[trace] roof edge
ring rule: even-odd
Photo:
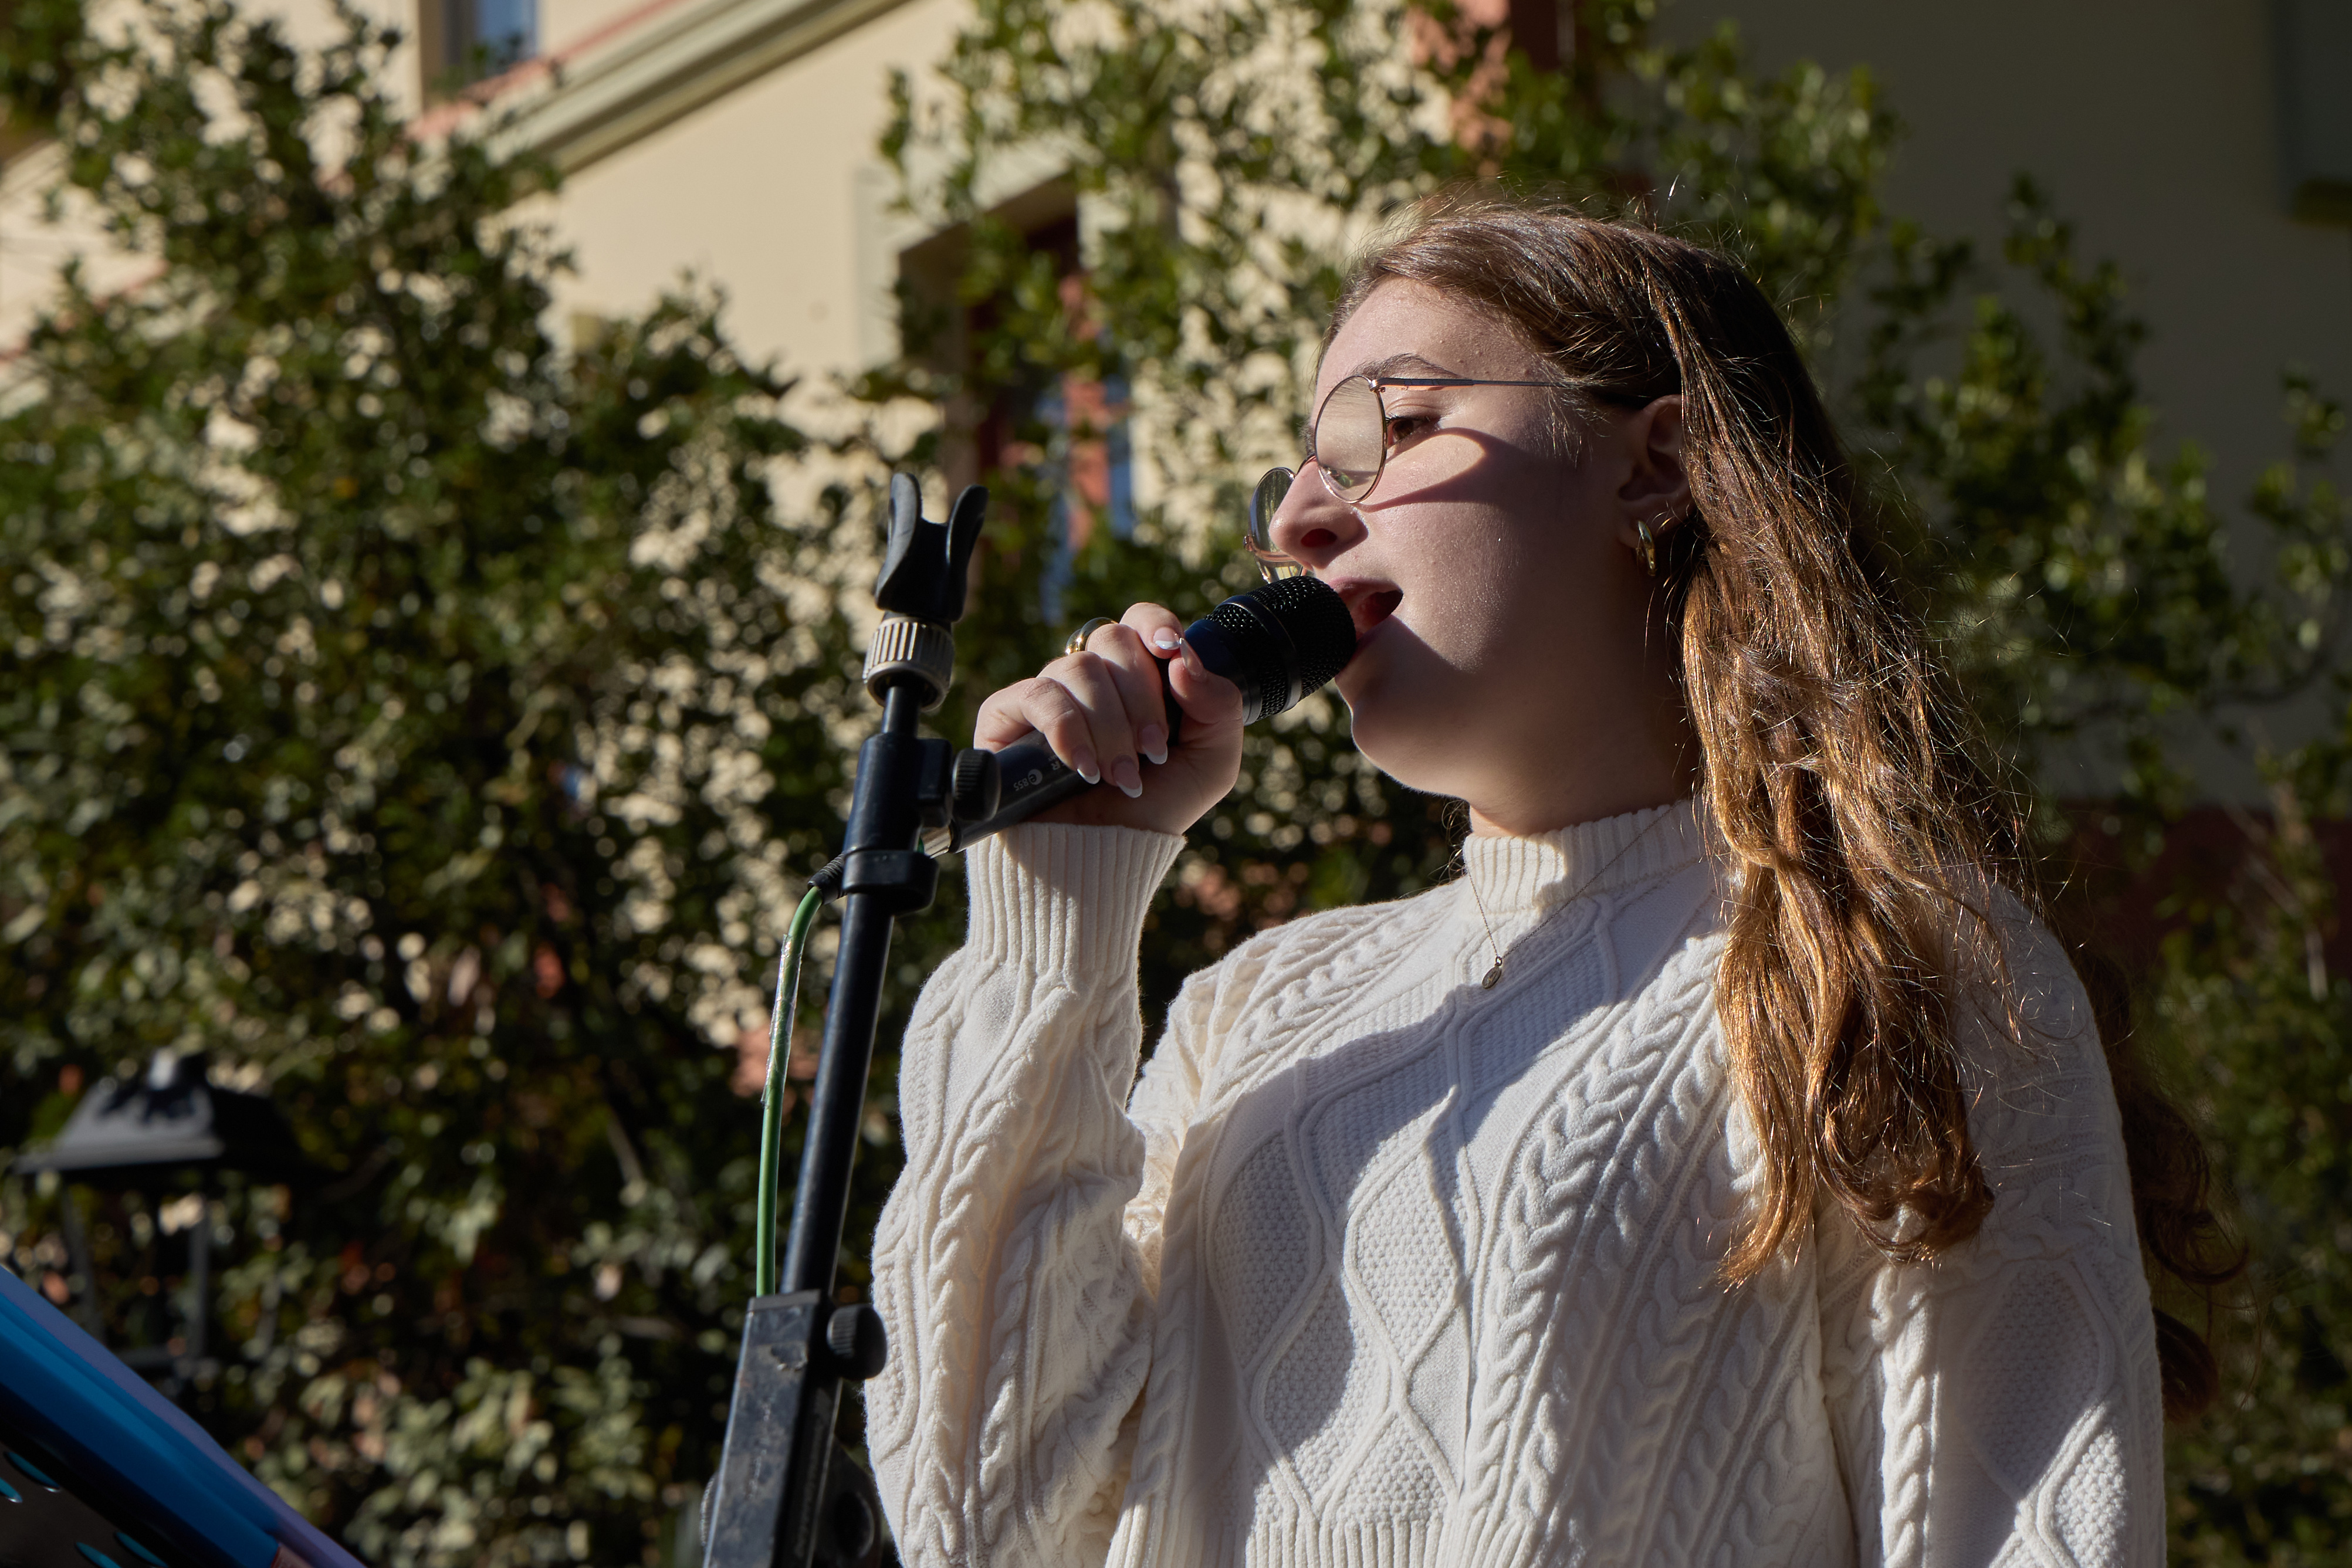
[[[770,72],[908,3],[904,0],[704,0],[675,10],[667,5],[649,6],[643,31],[634,27],[577,62],[560,55],[530,73],[546,86],[514,107],[512,117],[495,135],[501,151],[545,156],[564,174],[577,172]]]

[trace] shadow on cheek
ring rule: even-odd
[[[1565,497],[1577,466],[1567,459],[1486,433],[1468,429],[1438,432],[1393,459],[1370,499],[1357,506],[1369,519],[1391,508],[1449,506],[1514,508],[1540,505],[1538,498]]]

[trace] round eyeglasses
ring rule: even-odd
[[[1366,374],[1349,377],[1333,387],[1320,404],[1307,432],[1307,455],[1330,494],[1344,503],[1355,504],[1368,498],[1384,473],[1386,456],[1393,445],[1383,392],[1388,387],[1560,386],[1557,382],[1441,377],[1385,377]],[[1262,574],[1269,580],[1299,574],[1307,568],[1275,547],[1273,523],[1297,475],[1286,466],[1276,466],[1262,476],[1251,497],[1246,544]]]

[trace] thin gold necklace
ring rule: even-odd
[[[1492,990],[1498,985],[1505,973],[1505,955],[1495,934],[1474,875],[1469,871],[1466,855],[1468,833],[1457,852],[1456,862],[1461,866],[1463,881],[1468,885],[1495,959],[1479,984],[1483,990]],[[1554,905],[1555,909],[1574,903],[1638,843],[1681,802],[1658,809],[1658,814],[1583,881],[1574,891]],[[1522,942],[1549,918],[1549,909],[1521,938]]]

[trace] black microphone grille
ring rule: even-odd
[[[1353,655],[1357,640],[1352,619],[1341,597],[1316,578],[1301,575],[1280,579],[1222,602],[1203,619],[1227,635],[1236,667],[1217,669],[1242,686],[1248,723],[1280,712],[1329,682]],[[1212,668],[1225,662],[1212,659]]]
[[[1277,580],[1256,590],[1252,596],[1263,601],[1289,630],[1297,654],[1299,697],[1308,695],[1333,680],[1353,655],[1357,643],[1356,630],[1346,602],[1337,592],[1315,578],[1300,575]]]

